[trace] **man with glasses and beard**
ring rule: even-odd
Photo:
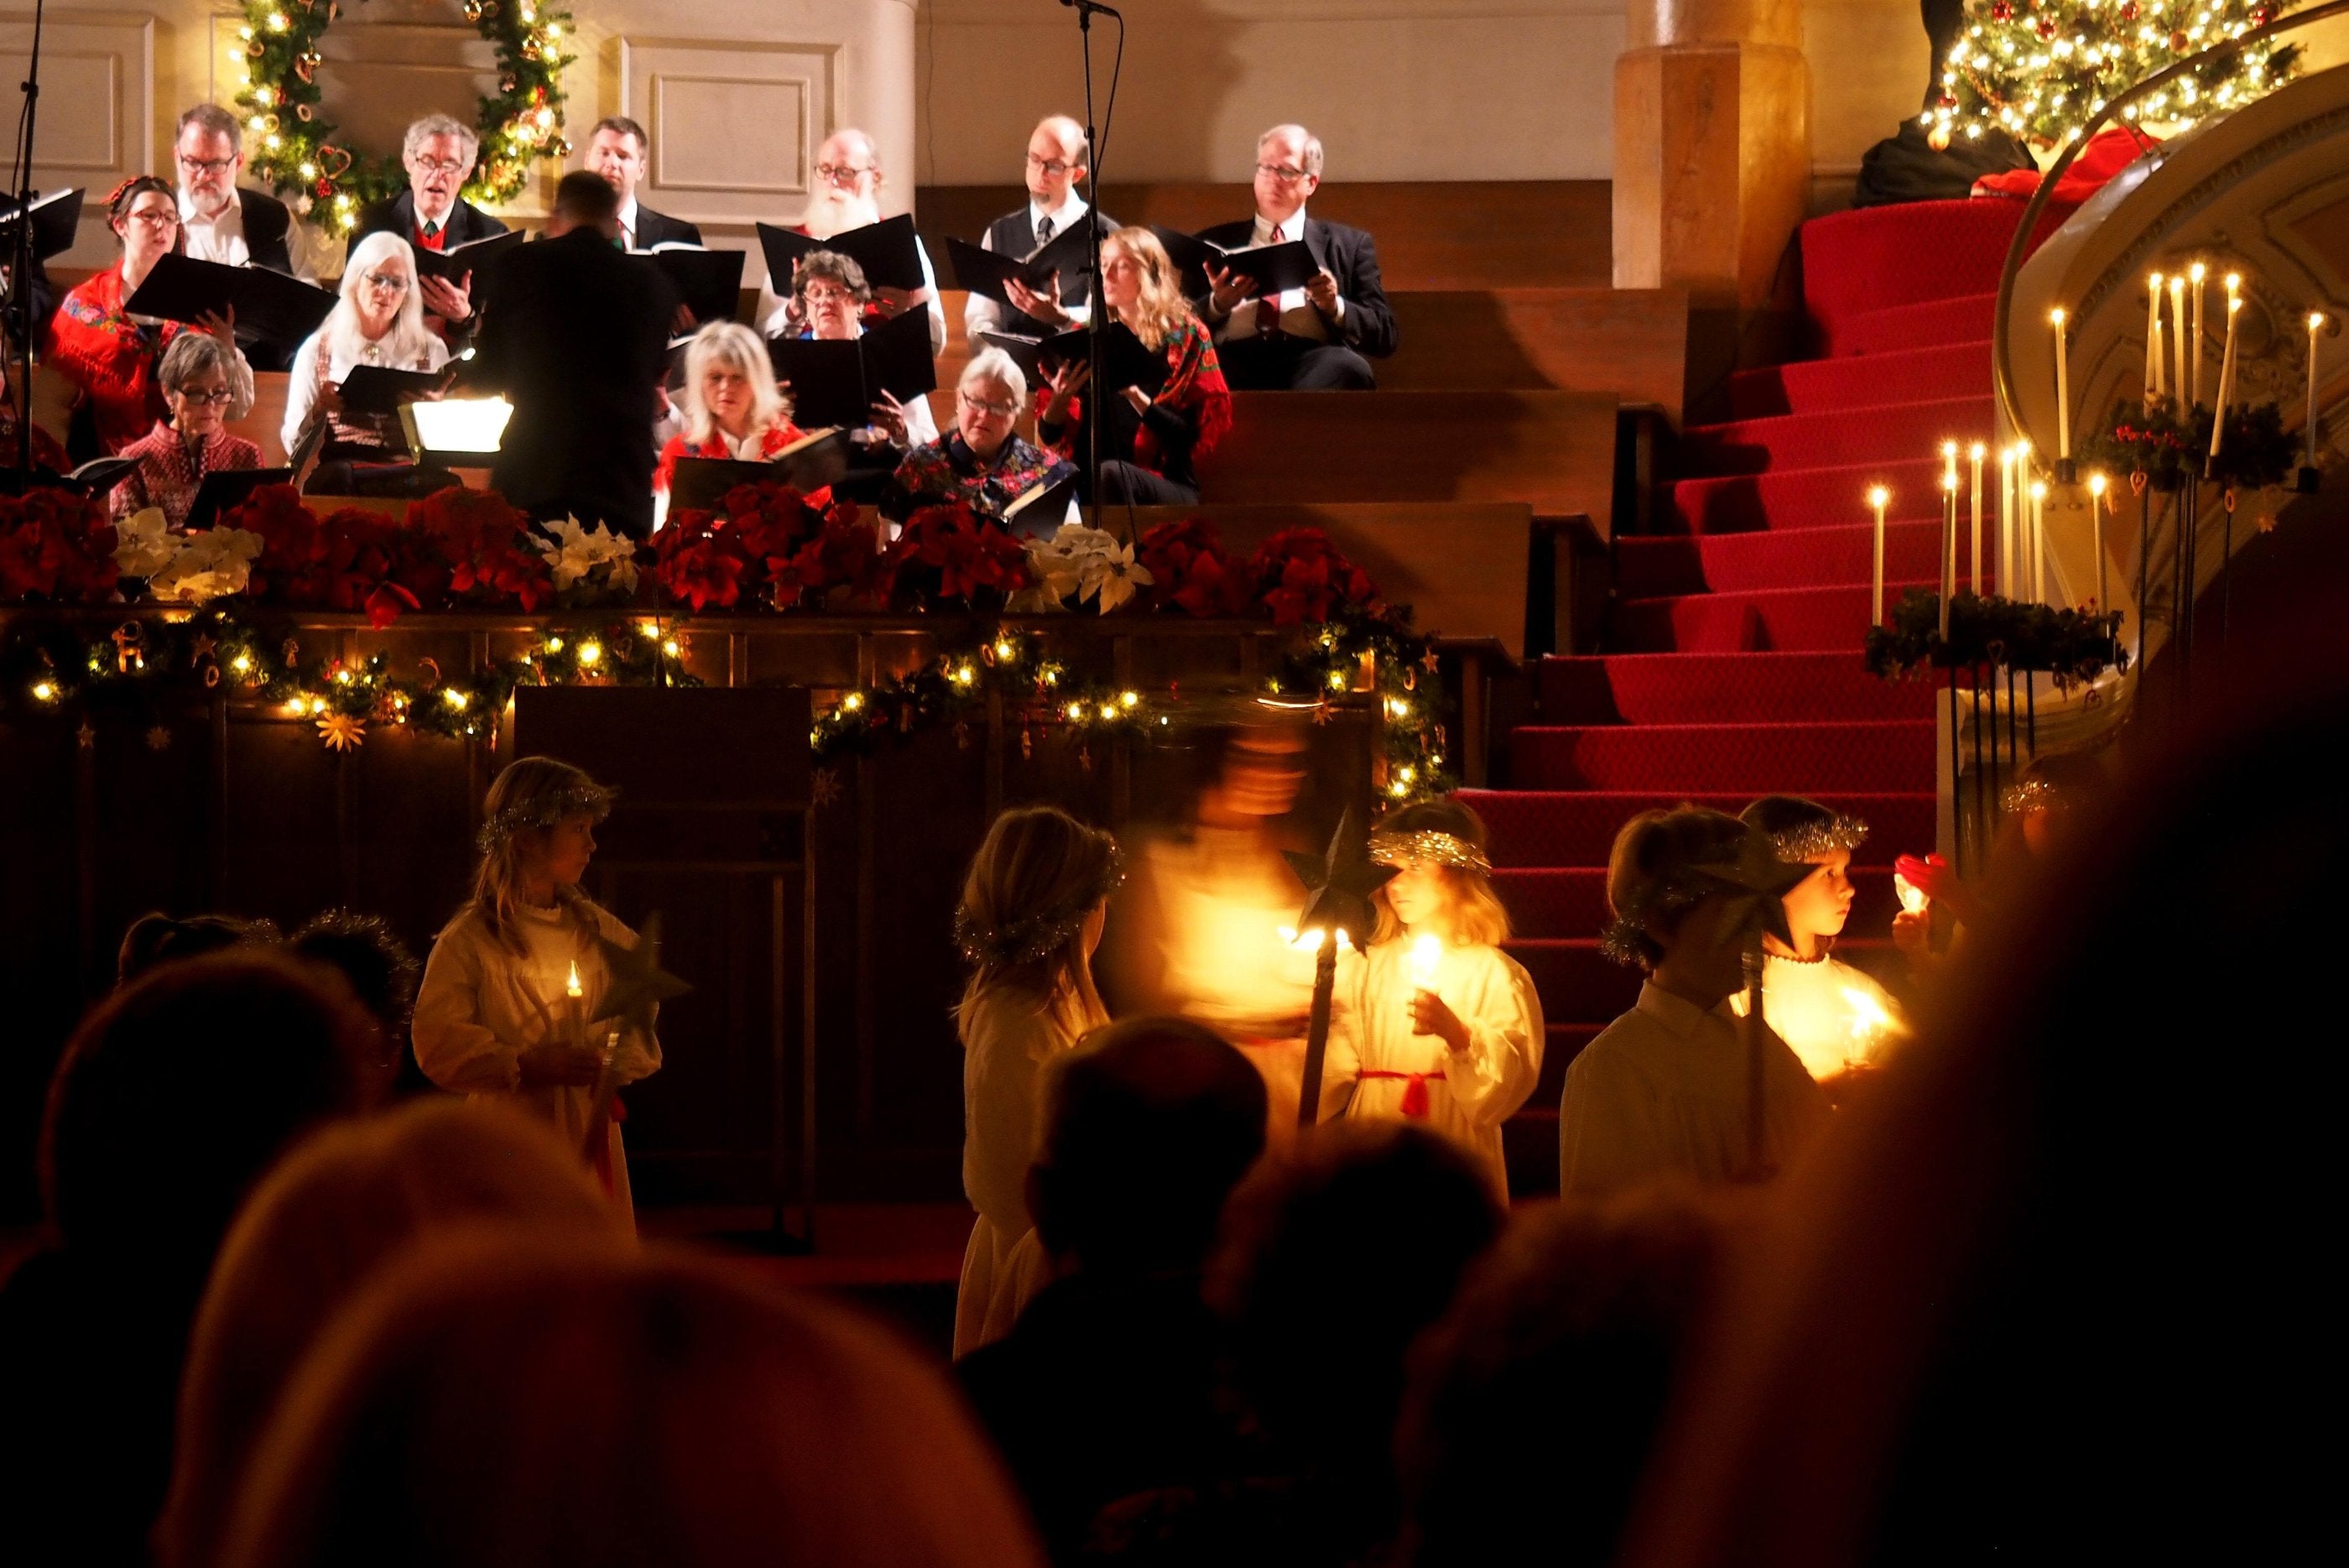
[[[1253,185],[1257,212],[1252,219],[1206,228],[1198,237],[1228,251],[1302,240],[1320,268],[1304,287],[1260,298],[1243,256],[1234,256],[1227,267],[1208,266],[1210,291],[1200,308],[1201,319],[1213,330],[1225,377],[1234,390],[1371,389],[1376,383],[1370,358],[1391,356],[1397,346],[1397,327],[1382,288],[1373,240],[1367,232],[1308,217],[1305,206],[1321,182],[1323,146],[1304,126],[1289,124],[1268,130],[1258,140]]]
[[[316,281],[305,234],[285,204],[271,195],[237,185],[244,161],[241,147],[242,127],[231,112],[209,102],[187,109],[178,119],[174,148],[184,254],[191,258],[229,265],[263,267],[313,283]],[[249,363],[256,369],[284,369],[297,345],[248,339],[243,344]]]
[[[810,197],[795,231],[822,241],[881,222],[876,195],[885,182],[877,145],[867,132],[847,127],[833,133],[817,150]],[[926,310],[930,322],[931,352],[934,357],[944,350],[947,332],[930,258],[918,240],[915,241],[925,286],[911,291],[878,286],[873,289],[871,326],[918,306]],[[769,337],[795,334],[806,325],[791,314],[794,280],[769,277],[762,287],[756,317],[761,334]]]

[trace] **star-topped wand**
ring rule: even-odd
[[[1741,1026],[1748,1069],[1747,1101],[1748,1167],[1742,1179],[1758,1183],[1775,1174],[1768,1159],[1766,1128],[1766,1028],[1764,1002],[1764,936],[1775,936],[1791,950],[1793,941],[1782,898],[1816,869],[1806,862],[1780,860],[1771,836],[1751,827],[1739,844],[1735,858],[1698,864],[1698,874],[1727,897],[1723,918],[1729,929],[1740,933],[1747,1004]]]
[[[591,1024],[615,1021],[605,1035],[591,1103],[591,1116],[583,1148],[589,1160],[602,1163],[615,1100],[614,1072],[619,1044],[626,1030],[632,1027],[649,1037],[658,1003],[691,992],[691,984],[659,967],[660,915],[656,911],[646,918],[637,943],[631,948],[597,935],[597,941],[610,979]]]
[[[1358,829],[1350,807],[1343,815],[1324,857],[1284,851],[1284,857],[1309,890],[1299,921],[1299,938],[1313,941],[1316,953],[1315,975],[1298,1116],[1300,1129],[1316,1123],[1330,1023],[1338,950],[1351,935],[1366,935],[1376,922],[1371,897],[1397,873],[1394,867],[1376,864],[1368,857],[1367,833]]]

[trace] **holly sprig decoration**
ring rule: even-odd
[[[1907,589],[1892,611],[1889,626],[1870,628],[1865,651],[1868,670],[1886,680],[1929,678],[1934,670],[1987,667],[2050,674],[2059,691],[2093,682],[2107,670],[2125,670],[2130,655],[2120,640],[2121,612],[2087,608],[2063,608],[1992,595],[1978,596],[1960,588],[1951,599],[1949,637],[1940,634],[1940,596],[1927,587]]]
[[[246,0],[238,36],[246,80],[233,99],[245,125],[248,166],[308,217],[336,235],[348,235],[367,208],[407,188],[398,152],[367,155],[336,141],[336,127],[324,116],[317,76],[325,62],[318,43],[339,14],[339,0]],[[465,15],[498,52],[498,90],[477,102],[478,161],[465,196],[491,203],[510,202],[521,192],[536,161],[567,156],[561,73],[575,57],[567,51],[576,36],[571,14],[527,0],[466,0]]]
[[[2124,475],[2144,474],[2153,488],[2168,493],[2189,478],[2231,489],[2257,489],[2282,484],[2297,462],[2297,445],[2284,428],[2281,407],[2275,402],[2230,405],[2219,457],[2209,458],[2214,411],[2201,403],[2182,411],[2175,400],[2157,398],[2148,402],[2123,400],[2116,404],[2104,428],[2087,433],[2078,451],[2084,467],[2102,467]]]

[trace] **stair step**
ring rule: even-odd
[[[1735,372],[1728,384],[1728,412],[1733,421],[1867,408],[1896,400],[1988,396],[1992,379],[1990,341],[1986,338],[1910,349],[1823,358]]]
[[[1616,592],[1623,598],[1648,598],[1695,593],[1788,588],[1868,583],[1872,566],[1874,533],[1872,522],[1843,525],[1730,534],[1625,536],[1615,541]],[[1887,522],[1885,573],[1893,580],[1938,580],[1941,524],[1939,518]],[[1961,507],[1960,570],[1970,569],[1968,520]],[[1995,556],[1995,517],[1985,519],[1985,549]]]
[[[1686,789],[1724,792],[1899,791],[1931,788],[1935,774],[1935,724],[1931,720],[1826,723],[1727,723],[1623,726],[1527,726],[1512,732],[1512,767],[1517,782],[1528,788],[1561,790],[1661,791]]]
[[[1540,712],[1545,723],[1581,725],[1931,718],[1933,689],[1920,682],[1888,682],[1870,673],[1854,651],[1723,654],[1628,654],[1544,658],[1537,668]]]
[[[1959,199],[1846,210],[1805,223],[1798,233],[1805,303],[1814,320],[1828,326],[1844,317],[1885,307],[1994,290],[2023,204],[2017,202]]]
[[[1952,399],[1889,401],[1860,409],[1774,416],[1687,429],[1679,446],[1680,469],[1689,477],[1753,474],[1901,460],[1934,453],[1943,440],[1987,441],[1994,428],[1992,402],[1987,392]]]
[[[1510,941],[1506,950],[1526,970],[1541,1000],[1547,1025],[1586,1025],[1596,1031],[1634,1004],[1643,977],[1634,969],[1616,963],[1600,953],[1596,937],[1582,939],[1537,939]]]
[[[1857,313],[1831,326],[1825,334],[1824,351],[1829,357],[1865,356],[1908,351],[1958,343],[1976,343],[1990,337],[1995,312],[1995,291],[1911,304]]]
[[[1597,937],[1609,920],[1605,899],[1605,867],[1592,866],[1496,868],[1493,883],[1509,914],[1515,933],[1526,939],[1568,939]],[[1857,895],[1846,933],[1853,938],[1886,936],[1898,906],[1891,886],[1890,858],[1898,850],[1872,836],[1856,854],[1850,875]],[[1860,864],[1861,856],[1873,856],[1876,864]]]
[[[1762,791],[1726,792],[1694,789],[1600,791],[1520,789],[1516,790],[1462,790],[1456,797],[1475,811],[1487,826],[1490,852],[1497,867],[1603,866],[1615,837],[1624,824],[1641,813],[1691,804],[1736,814]],[[1806,786],[1802,792],[1830,809],[1868,822],[1872,832],[1862,854],[1872,861],[1891,854],[1930,850],[1936,834],[1937,798],[1926,779],[1916,788],[1896,791],[1854,791]]]
[[[1625,652],[1719,652],[1843,649],[1858,659],[1871,613],[1869,587],[1863,583],[1816,587],[1700,594],[1622,601],[1614,607],[1608,641]],[[1927,582],[1886,584],[1886,603],[1889,607],[1910,587],[1938,589],[1938,578]]]
[[[1930,516],[1937,510],[1941,462],[1936,456],[1921,455],[1906,461],[1853,464],[1767,473],[1681,480],[1671,484],[1658,531],[1701,535],[1837,526],[1873,521],[1867,496],[1871,487],[1882,483],[1893,493],[1888,516]]]

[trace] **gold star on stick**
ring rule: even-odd
[[[1783,897],[1817,869],[1806,862],[1785,863],[1779,859],[1771,838],[1754,829],[1744,837],[1735,859],[1701,864],[1697,868],[1702,875],[1736,895],[1730,902],[1733,919],[1743,930],[1765,932],[1791,948],[1794,943],[1783,905]]]
[[[691,984],[659,967],[660,916],[657,911],[647,917],[636,946],[626,947],[598,936],[597,940],[611,978],[592,1023],[616,1017],[649,1033],[657,1003],[691,992]]]
[[[1299,919],[1299,929],[1342,929],[1365,941],[1375,919],[1371,897],[1397,873],[1396,867],[1377,864],[1369,858],[1364,836],[1355,830],[1351,808],[1344,813],[1325,856],[1318,857],[1284,850],[1284,857],[1309,891]]]

